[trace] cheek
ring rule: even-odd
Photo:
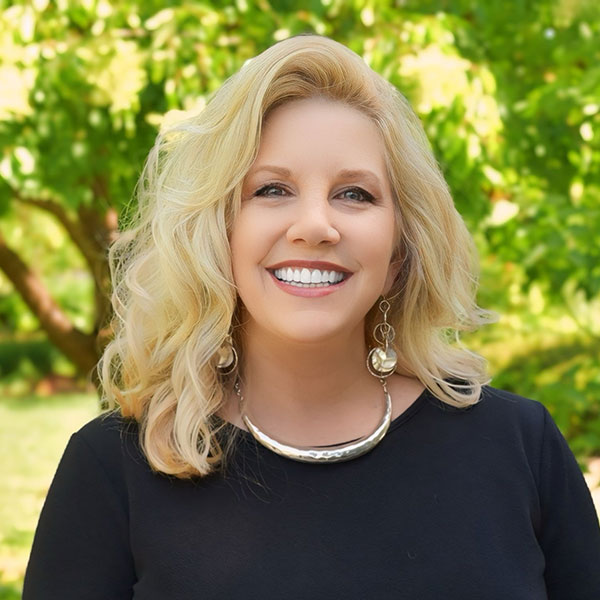
[[[260,221],[253,218],[252,211],[242,211],[238,216],[234,223],[230,239],[230,244],[232,256],[232,261],[235,271],[236,265],[247,264],[250,259],[254,258],[261,241],[264,237],[263,232],[260,231]]]
[[[385,218],[376,219],[366,228],[361,232],[361,237],[364,249],[364,254],[379,267],[383,271],[387,272],[388,266],[394,250],[395,245],[396,231],[395,223],[392,215],[386,215]]]
[[[397,232],[394,218],[391,213],[388,218],[377,223],[376,231],[367,238],[370,242],[369,254],[371,257],[373,267],[374,284],[382,286],[382,294],[387,293],[392,285],[399,269],[394,252],[396,245]],[[390,262],[394,260],[393,264]]]
[[[256,275],[265,264],[275,241],[273,230],[269,225],[269,220],[257,214],[258,211],[248,210],[241,211],[234,223],[230,236],[231,260],[234,280],[241,294],[248,293],[250,284],[256,281]]]
[[[244,217],[238,216],[234,225],[230,238],[231,260],[234,281],[240,295],[242,296],[246,287],[245,282],[245,276],[249,271],[249,262],[251,258],[251,250],[254,245],[250,235],[248,235],[250,230],[245,222]]]

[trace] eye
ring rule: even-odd
[[[280,193],[272,193],[273,191],[278,192],[285,192],[286,190],[281,186],[277,184],[266,184],[257,190],[254,195],[257,196],[268,196],[272,195],[279,196],[284,195]]]
[[[375,200],[374,196],[365,190],[361,188],[357,187],[353,187],[342,191],[340,194],[344,194],[346,199],[359,202],[374,202]]]

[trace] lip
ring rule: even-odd
[[[287,261],[283,261],[266,267],[267,270],[272,271],[280,268],[289,267],[299,267],[311,269],[315,269],[341,272],[347,274],[352,274],[352,271],[334,263],[323,261],[297,260],[289,260]]]
[[[348,277],[337,283],[324,287],[304,288],[291,285],[276,278],[270,267],[267,271],[276,286],[283,291],[291,295],[296,296],[310,298],[320,297],[329,295],[337,291],[346,284],[350,277]],[[281,263],[282,267],[275,267],[280,269],[284,266],[304,266],[299,264],[293,264],[289,262],[287,263]],[[320,263],[323,264],[332,264],[330,263]],[[300,263],[304,261],[296,261]]]

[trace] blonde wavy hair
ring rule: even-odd
[[[114,333],[97,365],[103,400],[110,408],[139,422],[140,444],[153,470],[181,478],[205,475],[224,465],[230,447],[219,433],[225,423],[216,418],[232,383],[219,375],[216,366],[217,351],[233,328],[233,339],[242,353],[237,325],[238,299],[232,273],[228,233],[239,209],[242,183],[256,156],[263,123],[274,108],[290,101],[318,97],[343,103],[367,114],[380,130],[386,149],[388,174],[394,194],[398,224],[396,257],[402,264],[389,296],[391,308],[388,318],[396,330],[395,344],[399,357],[398,372],[418,378],[439,400],[459,408],[478,402],[482,385],[488,383],[484,359],[456,343],[460,331],[470,330],[495,318],[476,304],[477,261],[473,241],[455,207],[420,122],[407,101],[392,84],[369,68],[359,56],[338,42],[316,35],[300,35],[281,41],[249,61],[216,92],[203,111],[160,133],[149,155],[136,189],[137,212],[108,251],[113,286],[111,327]],[[368,345],[375,343],[370,334],[378,314],[376,305],[366,317],[365,335]]]

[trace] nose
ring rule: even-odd
[[[301,200],[297,203],[293,219],[287,231],[287,238],[289,242],[294,243],[303,242],[311,246],[317,246],[322,243],[329,244],[334,244],[340,241],[340,233],[332,222],[331,207],[327,199],[322,199],[313,197]]]

